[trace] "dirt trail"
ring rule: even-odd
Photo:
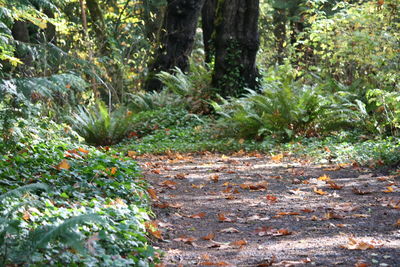
[[[161,232],[153,231],[153,235],[161,239],[155,239],[155,246],[165,251],[164,266],[382,266],[400,266],[400,183],[398,177],[388,175],[382,171],[375,171],[350,165],[315,165],[307,161],[278,156],[272,158],[254,153],[249,155],[239,153],[229,156],[206,153],[202,155],[186,155],[148,156],[137,158],[144,170],[145,177],[153,186],[154,209],[157,216],[156,224]]]

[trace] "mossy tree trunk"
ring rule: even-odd
[[[257,79],[258,75],[258,71],[256,65],[256,55],[260,45],[258,29],[259,7],[259,0],[218,0],[215,35],[215,64],[213,76],[213,86],[219,89],[222,96],[237,96],[243,94],[246,88],[256,89],[258,85]]]
[[[166,12],[164,17],[163,26],[160,34],[159,47],[155,53],[154,59],[149,66],[149,75],[145,84],[145,89],[148,91],[158,91],[162,89],[162,83],[154,76],[161,71],[169,71],[174,68],[177,67],[186,72],[189,68],[189,57],[192,51],[194,43],[196,30],[204,0],[167,0]]]
[[[211,63],[214,56],[214,45],[213,36],[215,28],[215,20],[217,5],[217,0],[206,0],[203,7],[202,12],[202,22],[203,38],[205,54],[205,62],[210,63]]]

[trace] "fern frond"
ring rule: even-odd
[[[41,183],[34,183],[36,184],[25,185],[0,195],[0,201],[4,200],[5,198],[13,196],[19,196],[23,194],[24,193],[32,191],[40,190],[44,191],[48,191],[49,187],[45,184]]]

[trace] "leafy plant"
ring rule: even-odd
[[[173,94],[167,90],[163,90],[160,92],[150,92],[133,94],[129,94],[130,98],[128,102],[128,105],[131,110],[136,113],[143,111],[147,111],[154,110],[167,107],[176,107],[182,105],[182,99],[179,95]]]
[[[104,103],[99,101],[96,106],[89,109],[81,106],[78,108],[77,112],[72,114],[70,119],[73,126],[73,129],[85,139],[87,143],[95,145],[110,145],[118,143],[127,136],[131,126],[131,121],[133,114],[132,112],[128,111],[126,107],[120,107],[110,112]]]

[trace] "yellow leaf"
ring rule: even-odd
[[[112,167],[110,173],[112,174],[110,175],[115,175],[117,171],[117,167]]]
[[[65,159],[63,160],[62,160],[60,164],[58,164],[55,168],[59,170],[66,169],[66,170],[70,169],[70,166],[67,160]]]
[[[135,157],[137,153],[135,152],[137,151],[128,151],[128,157]]]
[[[79,151],[85,154],[88,154],[89,152],[89,151],[83,148],[78,148]]]
[[[390,193],[394,191],[393,187],[389,186],[385,188],[388,188],[382,192],[389,193]]]
[[[325,174],[324,175],[319,177],[318,180],[323,181],[329,181],[332,179],[330,177]]]
[[[28,221],[30,219],[31,215],[28,211],[25,211],[23,214],[22,218],[24,219],[22,220]]]
[[[238,142],[240,143],[238,144],[243,144],[245,141],[243,138],[241,140],[240,138]]]
[[[314,192],[320,195],[324,195],[329,194],[321,189],[317,189],[315,186],[313,189]]]
[[[279,155],[274,155],[271,157],[272,161],[277,162],[281,162],[284,156],[282,155],[284,154],[277,154]]]

